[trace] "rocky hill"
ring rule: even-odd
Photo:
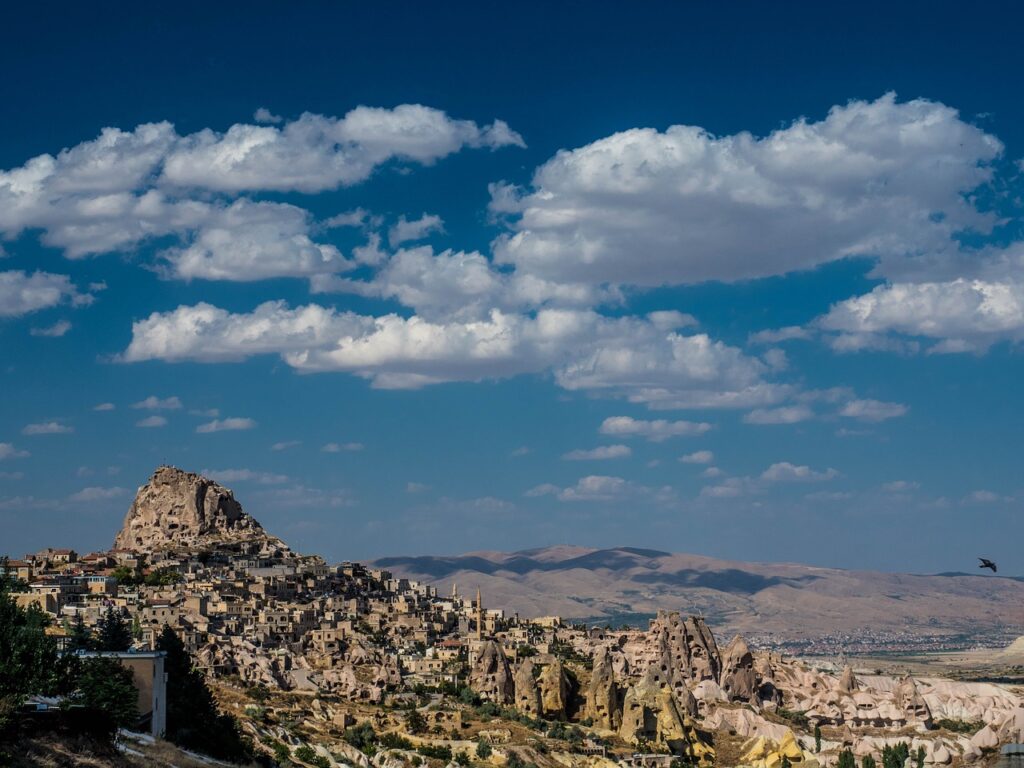
[[[448,557],[387,557],[374,564],[406,577],[435,583],[443,593],[454,583],[467,589],[481,586],[490,603],[525,616],[559,615],[564,618],[637,623],[661,608],[703,613],[718,631],[783,640],[801,640],[844,635],[877,636],[879,644],[898,644],[902,638],[970,636],[970,643],[989,638],[994,644],[1018,636],[1024,622],[1024,584],[1018,579],[968,574],[918,575],[845,570],[794,564],[739,562],[635,548],[593,549],[566,546],[508,553],[480,552]]]
[[[114,548],[150,552],[163,549],[199,546],[207,544],[238,542],[266,543],[282,547],[283,543],[266,533],[259,522],[245,512],[230,490],[201,475],[187,472],[172,466],[161,466],[139,490],[115,539]]]

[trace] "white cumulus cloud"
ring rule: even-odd
[[[764,409],[754,409],[743,417],[744,423],[759,425],[769,425],[792,424],[808,420],[814,417],[814,411],[808,406],[801,404]]]
[[[11,443],[2,442],[0,445],[0,460],[15,458],[22,458],[30,455],[28,451],[18,449]]]
[[[840,411],[840,415],[868,422],[879,422],[905,415],[909,409],[906,405],[892,402],[887,402],[871,399],[855,399],[845,404]]]
[[[68,434],[74,432],[74,428],[58,421],[45,421],[47,422],[35,423],[27,425],[22,429],[22,434],[27,435],[41,435]]]
[[[33,273],[17,270],[0,272],[0,317],[17,317],[59,305],[67,301],[75,305],[88,304],[92,299],[91,295],[80,293],[67,276],[38,271]],[[37,335],[64,335],[60,333],[41,333]]]
[[[242,359],[261,354],[276,354],[299,372],[346,371],[372,380],[375,386],[385,388],[413,388],[446,381],[475,381],[551,371],[559,385],[568,390],[600,390],[642,402],[659,397],[709,404],[716,397],[731,406],[730,393],[741,399],[746,391],[768,386],[761,377],[768,372],[761,362],[704,334],[684,335],[661,328],[663,318],[607,317],[588,310],[542,310],[531,316],[492,311],[485,320],[432,322],[417,316],[362,316],[313,304],[293,309],[281,302],[267,302],[250,313],[234,314],[205,303],[156,314],[133,324],[133,338],[120,359],[126,362],[150,360],[211,362]],[[674,429],[706,431],[707,426],[683,427],[677,424]]]
[[[584,460],[605,460],[629,457],[632,453],[631,447],[625,445],[617,444],[616,445],[600,446],[593,449],[578,449],[568,452],[562,456],[563,459],[579,461]]]
[[[388,231],[388,241],[392,248],[406,242],[420,240],[432,234],[444,232],[444,223],[441,217],[435,214],[423,213],[420,218],[411,220],[402,215],[399,219]]]
[[[641,420],[626,416],[608,417],[603,421],[600,428],[600,433],[608,435],[633,436],[643,437],[654,442],[660,442],[673,437],[702,435],[712,428],[711,424],[704,422],[695,422],[683,420],[671,421],[661,419],[653,420]]]
[[[902,103],[891,93],[872,102],[856,101],[832,108],[823,120],[800,119],[761,138],[745,133],[717,137],[696,126],[675,125],[663,132],[641,128],[624,131],[577,149],[561,151],[536,171],[529,189],[520,190],[498,185],[492,188],[492,211],[509,216],[510,232],[495,242],[496,259],[547,280],[641,285],[684,284],[714,280],[731,281],[784,274],[854,255],[875,256],[887,261],[951,247],[954,233],[969,228],[988,229],[994,219],[978,212],[966,195],[991,178],[991,163],[1003,152],[1000,141],[961,119],[955,109],[922,98]]]
[[[760,476],[762,480],[773,483],[788,482],[813,482],[829,480],[839,476],[838,471],[832,468],[821,471],[816,471],[805,465],[795,465],[789,462],[778,462],[768,467]]]
[[[250,418],[233,417],[222,419],[217,419],[201,424],[196,427],[196,432],[202,434],[212,433],[226,431],[235,431],[253,429],[256,425],[256,421]]]
[[[679,462],[690,464],[711,464],[714,460],[714,455],[712,451],[708,450],[701,450],[684,455],[679,458]]]
[[[165,398],[160,398],[154,395],[151,395],[141,401],[132,404],[132,409],[157,410],[176,410],[182,408],[182,401],[176,396],[172,396]]]

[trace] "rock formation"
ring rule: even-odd
[[[161,466],[139,490],[114,543],[115,548],[146,552],[194,544],[204,540],[212,542],[231,540],[271,540],[282,547],[281,542],[267,535],[256,520],[244,512],[230,490],[207,478],[169,466]]]
[[[541,695],[536,679],[537,669],[531,658],[526,658],[517,669],[514,680],[515,707],[522,713],[534,717],[539,717],[541,710]]]
[[[851,667],[848,664],[843,670],[838,682],[837,690],[842,693],[851,695],[859,690],[858,682]]]
[[[912,677],[908,676],[900,681],[894,691],[894,702],[908,723],[920,724],[930,728],[932,721],[931,713],[926,701],[919,691]]]
[[[754,698],[759,686],[757,676],[754,669],[754,658],[743,638],[737,635],[732,640],[722,658],[721,688],[730,701],[749,701]]]
[[[657,637],[661,652],[661,664],[690,680],[697,682],[708,679],[719,680],[721,661],[719,651],[712,633],[702,618],[696,617],[681,618],[678,612],[659,611],[656,617],[651,623],[650,632]]]
[[[493,640],[486,640],[481,645],[471,673],[470,685],[481,697],[499,704],[508,704],[512,702],[514,684],[509,664],[501,645]]]
[[[619,696],[610,655],[606,647],[599,647],[595,653],[592,673],[586,696],[586,715],[591,718],[596,727],[611,730],[617,730],[621,724],[621,715],[619,705]]]
[[[561,661],[556,659],[543,668],[538,680],[543,714],[545,718],[550,719],[564,720],[567,715],[570,684]]]
[[[644,679],[627,690],[623,703],[622,720],[619,730],[620,737],[628,743],[636,745],[648,744],[665,749],[676,755],[687,756],[694,762],[713,759],[713,749],[702,741],[696,729],[678,707],[673,692],[668,688],[661,688],[652,675],[645,675]]]
[[[787,730],[783,737],[776,744],[770,739],[763,736],[752,739],[744,745],[744,753],[740,760],[742,764],[754,768],[778,768],[784,761],[788,761],[790,765],[811,767],[819,765],[813,754],[806,751],[801,748],[791,730]]]

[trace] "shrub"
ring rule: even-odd
[[[380,738],[380,745],[386,749],[394,749],[411,750],[413,746],[410,740],[396,733],[390,732],[383,734]]]
[[[352,746],[366,754],[368,748],[372,748],[377,740],[376,734],[371,724],[367,721],[346,729],[343,734],[343,739]]]
[[[283,743],[279,742],[273,743],[274,758],[277,763],[284,765],[291,761],[291,751],[289,747]]]
[[[789,721],[798,726],[805,728],[809,725],[809,720],[804,712],[800,711],[792,711],[780,707],[780,708],[775,711],[778,716]]]
[[[417,752],[424,757],[441,760],[447,763],[452,761],[452,751],[450,747],[446,745],[440,745],[424,744],[417,747]]]
[[[954,732],[972,735],[981,729],[985,725],[981,722],[973,722],[961,720],[944,718],[936,721],[935,725],[939,728]]]

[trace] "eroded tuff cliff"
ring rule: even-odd
[[[281,541],[268,535],[257,521],[243,510],[231,491],[211,479],[170,466],[161,466],[139,490],[115,539],[114,547],[142,552],[210,543],[250,541],[285,548]]]

